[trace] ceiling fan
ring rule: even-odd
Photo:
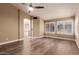
[[[43,9],[45,7],[43,6],[33,6],[33,4],[31,2],[28,6],[33,8],[36,9]],[[26,3],[22,3],[22,4],[26,6]]]
[[[43,6],[33,6],[32,2],[31,4],[30,2],[28,6],[26,3],[20,3],[22,4],[27,7],[28,7],[28,11],[26,11],[30,14],[34,9],[42,9],[46,7]],[[38,19],[40,17],[34,16],[31,17],[34,19]]]

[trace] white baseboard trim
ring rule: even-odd
[[[28,37],[31,39],[43,38],[45,36],[40,36],[38,37]]]
[[[14,40],[1,43],[0,44],[1,45],[7,44],[19,41],[24,40],[22,39],[16,39],[18,40]]]
[[[78,49],[79,47],[79,43],[75,38],[75,41],[77,45]]]
[[[56,38],[58,39],[69,40],[75,41],[75,39],[72,39],[60,37],[50,36],[43,36],[45,37]]]

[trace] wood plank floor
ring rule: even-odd
[[[12,55],[79,55],[79,50],[75,42],[73,41],[58,39],[44,38],[39,38],[41,39],[23,39],[25,40],[21,42],[17,42],[8,44],[1,46],[0,47],[0,55],[3,54],[7,55],[5,54]]]
[[[75,42],[74,41],[64,40],[56,39],[46,38],[43,38],[39,39],[25,39],[24,43],[22,48],[24,48],[17,54],[30,55],[79,55],[79,50]]]

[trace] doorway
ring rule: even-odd
[[[24,38],[28,38],[30,35],[30,19],[25,18],[24,21]]]

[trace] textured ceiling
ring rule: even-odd
[[[46,8],[42,9],[33,9],[35,10],[30,13],[30,14],[34,16],[38,16],[43,19],[45,20],[58,18],[65,17],[67,17],[75,15],[77,12],[78,14],[79,8],[79,4],[74,3],[76,4],[73,4],[69,3],[71,4],[67,3],[34,3],[31,5],[36,6],[44,6]],[[27,12],[27,7],[29,4],[30,3],[26,3],[26,6],[18,3],[14,4],[12,4],[16,6],[22,10],[26,12]]]

